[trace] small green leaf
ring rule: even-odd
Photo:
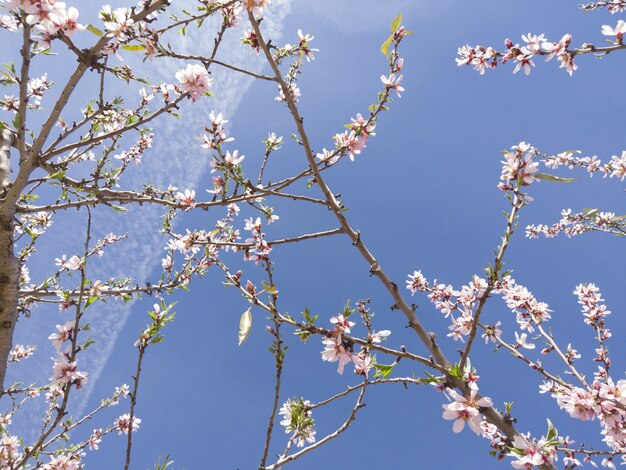
[[[100,298],[97,296],[92,296],[94,297],[89,297],[87,301],[85,303],[85,307],[83,308],[86,308],[94,302],[98,300]]]
[[[382,44],[380,49],[383,54],[387,57],[389,53],[389,48],[393,40],[393,34],[387,38],[383,44]]]
[[[394,19],[391,25],[391,33],[395,33],[399,28],[401,26],[402,20],[402,15],[400,14]]]
[[[547,441],[551,441],[557,438],[558,437],[558,433],[557,429],[553,426],[552,422],[548,419],[547,418],[548,430],[546,438]]]
[[[58,171],[50,175],[49,176],[50,179],[60,179],[65,177],[66,173],[65,171]]]
[[[264,289],[268,294],[275,295],[279,292],[278,291],[276,287],[267,283],[264,281],[262,281],[262,285]]]
[[[133,45],[125,45],[121,47],[123,49],[129,51],[141,51],[145,50],[145,46],[140,44],[135,44]]]
[[[540,173],[534,175],[534,177],[538,179],[543,180],[560,183],[567,183],[575,181],[575,178],[563,178],[548,174]]]
[[[594,217],[599,211],[599,209],[589,209],[585,208],[584,210],[583,208],[583,214],[587,217]]]
[[[90,24],[90,25],[87,26],[87,30],[99,37],[101,37],[103,36],[103,32],[96,27]]]
[[[374,364],[374,367],[376,371],[375,377],[385,378],[389,376],[395,366],[395,363],[390,365],[378,364]]]
[[[251,328],[252,324],[252,320],[251,309],[247,309],[242,315],[240,319],[239,326],[239,335],[238,333],[239,342],[238,344],[240,345],[246,340],[249,335]]]

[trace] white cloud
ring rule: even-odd
[[[139,188],[147,181],[159,186],[175,185],[184,188],[194,188],[208,173],[208,154],[198,145],[194,145],[211,110],[218,110],[233,121],[236,111],[252,83],[252,78],[221,69],[212,68],[215,98],[200,100],[194,104],[184,103],[181,108],[181,120],[165,119],[155,125],[156,134],[153,148],[147,152],[141,165],[131,170],[123,183],[124,187]],[[145,206],[130,208],[128,215],[112,216],[111,210],[96,211],[94,225],[101,230],[94,238],[112,231],[117,234],[129,232],[129,239],[115,247],[89,269],[89,276],[94,279],[105,279],[116,275],[133,277],[138,283],[148,280],[151,273],[160,265],[165,239],[160,235],[162,208]],[[84,411],[94,387],[115,346],[116,340],[131,312],[132,304],[110,301],[91,305],[87,320],[91,325],[90,333],[97,342],[80,356],[79,369],[89,371],[90,378],[73,411],[78,414]],[[30,319],[19,322],[16,333],[18,342],[41,345],[37,355],[14,371],[26,383],[44,381],[50,376],[53,351],[46,339],[57,322],[63,322],[53,308],[38,308]],[[50,268],[49,260],[64,253],[77,253],[85,236],[77,227],[83,227],[85,216],[81,213],[66,213],[58,216],[58,220],[50,230],[49,238],[40,248],[39,261],[32,266],[31,273],[35,281]],[[261,58],[242,45],[240,40],[246,21],[242,19],[240,27],[226,32],[220,55],[228,57],[228,61],[252,70],[259,70],[263,64]],[[148,76],[153,83],[160,80],[172,82],[176,71],[183,67],[181,62],[173,59],[156,59],[145,64],[128,56],[128,61],[138,75]],[[175,50],[197,54],[203,45],[212,47],[212,36],[206,32],[219,28],[221,16],[205,23],[201,31],[189,29],[186,36],[178,36],[170,42]],[[273,0],[263,23],[267,34],[278,40],[285,20],[290,10],[290,0]],[[28,413],[31,422],[23,422],[19,428],[37,430],[36,421],[42,414],[42,408]],[[195,1],[177,2],[179,8],[192,7]],[[125,89],[121,88],[110,93],[123,93]]]

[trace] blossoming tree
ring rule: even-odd
[[[381,50],[387,63],[375,102],[363,113],[357,113],[326,149],[312,142],[300,110],[298,79],[305,63],[314,60],[313,35],[298,31],[292,44],[279,45],[262,29],[267,0],[198,1],[197,11],[171,15],[168,0],[144,0],[128,8],[101,7],[98,24],[80,25],[78,8],[53,0],[8,0],[0,22],[5,34],[21,34],[20,64],[5,63],[1,84],[9,90],[0,103],[7,119],[0,121],[0,357],[3,408],[0,459],[1,468],[80,468],[85,452],[96,450],[104,437],[117,432],[126,438],[125,468],[130,468],[133,436],[141,427],[136,411],[143,360],[148,348],[164,340],[163,329],[175,316],[166,295],[192,284],[192,279],[210,270],[219,272],[227,285],[250,304],[240,318],[239,343],[243,343],[262,315],[266,315],[275,365],[275,383],[259,468],[277,470],[345,433],[363,407],[368,388],[387,384],[430,385],[442,393],[443,420],[451,420],[453,433],[466,429],[485,438],[494,456],[509,459],[514,468],[555,468],[559,459],[569,468],[597,460],[609,468],[626,453],[626,382],[613,372],[606,342],[612,337],[605,318],[610,313],[594,283],[580,283],[574,292],[596,345],[597,371],[588,379],[575,362],[580,356],[573,346],[558,343],[549,326],[551,308],[514,279],[503,263],[517,226],[519,214],[532,200],[528,190],[538,179],[565,184],[570,178],[541,172],[540,167],[579,169],[623,181],[626,176],[626,150],[605,162],[570,150],[552,156],[522,141],[504,153],[499,185],[508,205],[501,241],[483,276],[474,275],[460,288],[428,278],[416,269],[403,284],[390,277],[349,217],[346,206],[326,176],[338,165],[355,161],[375,132],[378,119],[404,91],[400,45],[411,34],[397,17]],[[201,196],[194,190],[145,184],[140,191],[124,187],[127,169],[149,151],[154,136],[148,125],[157,119],[173,119],[180,107],[193,105],[214,92],[210,72],[217,66],[271,83],[293,121],[294,137],[302,154],[302,170],[273,182],[266,175],[284,141],[272,132],[263,143],[261,163],[256,168],[232,145],[222,114],[215,110],[203,130],[201,147],[210,152],[212,183]],[[420,344],[394,347],[392,330],[377,330],[368,299],[348,304],[327,322],[305,308],[301,318],[289,314],[280,307],[273,252],[283,245],[332,236],[347,236],[372,277],[377,279]],[[499,407],[483,388],[471,360],[478,337],[526,364],[544,380],[539,392],[550,394],[567,415],[585,421],[599,419],[605,450],[576,447],[548,421],[544,436],[530,436],[509,403]],[[149,321],[134,344],[138,352],[130,386],[122,383],[100,406],[81,416],[71,416],[71,403],[89,379],[89,371],[80,368],[81,355],[93,344],[86,335],[90,317],[106,299],[132,299],[148,294],[159,298],[149,312]],[[91,213],[99,207],[120,211],[129,205],[151,205],[163,208],[163,234],[168,238],[159,279],[93,278],[91,268],[111,245],[125,242],[126,235],[109,234],[94,240]],[[510,60],[528,75],[540,56],[555,60],[572,76],[579,54],[605,55],[622,49],[626,25],[622,19],[601,29],[610,44],[601,47],[586,43],[574,49],[569,33],[556,42],[529,33],[521,46],[507,39],[504,52],[480,46],[459,47],[457,63],[482,73]],[[322,360],[337,364],[337,373],[355,372],[356,384],[315,404],[303,397],[287,398],[280,392],[288,338],[294,333],[302,342],[317,337]],[[56,351],[48,382],[30,385],[4,383],[8,364],[31,357],[37,348],[13,342],[17,319],[27,324],[30,311],[44,302],[55,304],[68,316],[48,337]],[[29,263],[47,229],[70,209],[85,213],[84,244],[80,254],[59,254],[54,273],[30,273]],[[278,219],[272,206],[283,199],[331,211],[337,226],[310,233],[268,239],[265,227]],[[556,225],[528,225],[526,235],[531,238],[596,231],[625,235],[625,217],[593,208],[577,213],[565,211]],[[267,62],[267,75],[216,59],[225,34],[240,22],[248,25],[241,43]],[[221,18],[210,56],[195,56],[178,51],[167,42],[170,33],[203,26],[212,15]],[[47,75],[35,75],[33,64],[45,56],[60,50],[75,57],[78,65],[58,91],[50,111],[43,110],[42,101],[52,93],[53,83]],[[180,67],[170,83],[149,83],[121,61],[125,54],[143,54],[156,64],[164,57],[180,61]],[[356,398],[344,421],[333,431],[321,437],[315,431],[314,410],[355,394]],[[31,442],[24,441],[9,428],[13,417],[37,399],[45,403],[40,430]],[[447,332],[438,336],[426,328],[409,296],[426,296],[449,323]],[[129,410],[112,422],[96,428],[87,439],[73,440],[74,431],[128,396]],[[501,321],[487,322],[483,315],[487,303],[500,296],[516,320],[508,330]],[[217,215],[209,228],[179,231],[177,221],[182,214],[200,210]],[[132,105],[107,95],[107,79],[120,79],[137,88],[137,99]],[[75,90],[84,79],[99,83],[97,96],[85,103],[76,103]],[[584,5],[585,10],[606,8],[614,14],[626,10],[626,2],[615,0]],[[545,344],[539,354],[556,356],[567,375],[542,365],[535,342]],[[400,360],[414,364],[413,376],[395,375],[394,370]],[[274,455],[277,420],[286,432],[281,451]],[[458,358],[446,356],[442,343],[461,345]],[[80,49],[76,44],[78,34],[93,38],[91,47]],[[64,117],[74,106],[81,115],[70,123]],[[234,267],[242,256],[247,264],[245,271]],[[249,272],[264,276],[259,283]],[[251,215],[241,222],[241,210]]]

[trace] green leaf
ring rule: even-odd
[[[590,209],[586,208],[584,209],[583,210],[583,214],[587,217],[592,217],[596,215],[599,211],[599,209]]]
[[[97,296],[92,296],[94,297],[89,297],[85,304],[84,308],[86,308],[94,302],[98,300],[100,298]]]
[[[129,51],[141,51],[145,50],[145,46],[140,44],[136,44],[134,45],[125,45],[121,47],[123,49]]]
[[[58,171],[54,173],[50,175],[49,174],[49,179],[60,179],[65,177],[66,176],[66,172],[64,171]]]
[[[543,180],[560,183],[567,183],[575,181],[575,178],[563,178],[548,174],[540,173],[534,175],[534,177],[538,179]]]
[[[374,364],[374,367],[376,371],[375,377],[385,378],[389,376],[391,373],[396,364],[395,363],[390,365],[378,364]]]
[[[103,36],[103,32],[96,27],[90,24],[90,25],[87,26],[87,30],[99,37],[101,37]]]
[[[551,441],[557,438],[558,437],[558,433],[557,429],[553,426],[552,422],[548,419],[547,420],[548,428],[548,432],[546,438],[547,441]]]
[[[383,44],[382,44],[380,49],[383,54],[387,57],[389,53],[389,48],[393,40],[393,34],[387,38]]]
[[[400,14],[394,19],[391,25],[391,33],[395,33],[399,28],[401,26],[402,20],[402,15]]]
[[[238,344],[240,345],[246,340],[249,335],[252,325],[252,321],[251,308],[245,311],[242,315],[240,319],[239,326],[239,335],[238,333],[239,342]]]
[[[275,295],[279,292],[278,291],[276,287],[267,283],[264,281],[262,281],[262,285],[264,289],[268,294]]]

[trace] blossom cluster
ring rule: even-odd
[[[602,164],[602,162],[597,156],[587,157],[580,157],[575,155],[581,152],[573,150],[569,150],[555,155],[548,155],[540,154],[547,168],[556,169],[562,166],[566,166],[570,169],[577,167],[585,168],[592,177],[594,173],[599,172],[605,177],[609,176],[610,178],[614,177],[619,178],[622,182],[626,177],[626,150],[620,155],[613,155],[608,163]]]
[[[505,159],[501,163],[503,164],[501,178],[502,182],[497,185],[502,191],[508,191],[521,186],[527,186],[536,180],[535,173],[537,173],[539,163],[534,159],[536,152],[535,148],[525,142],[521,143],[511,148],[512,151],[508,151],[503,154]]]
[[[25,346],[21,344],[15,344],[9,353],[9,357],[8,362],[14,362],[16,363],[21,361],[19,360],[25,359],[33,355],[36,349],[36,346],[28,345],[30,346]]]
[[[118,434],[128,434],[131,429],[133,433],[138,430],[140,426],[142,420],[133,415],[131,427],[131,415],[127,413],[122,415],[115,420],[114,426],[118,430]]]
[[[575,54],[597,52],[599,50],[591,44],[585,44],[579,49],[574,50],[570,49],[572,38],[571,34],[566,34],[558,41],[554,42],[547,39],[544,34],[536,35],[529,33],[522,36],[524,44],[515,43],[509,39],[505,40],[506,51],[500,52],[492,47],[475,46],[465,45],[458,48],[456,61],[458,66],[471,66],[482,75],[488,69],[492,69],[511,60],[516,64],[513,73],[523,70],[526,75],[530,74],[532,67],[535,67],[534,59],[538,56],[545,56],[545,62],[550,61],[555,58],[560,64],[560,68],[564,69],[571,76],[577,67],[574,61]],[[614,47],[621,47],[626,27],[626,23],[620,19],[615,27],[607,25],[602,25],[602,34],[615,38],[611,43]]]
[[[335,141],[335,150],[331,151],[324,148],[322,152],[316,155],[320,162],[331,164],[335,164],[342,156],[349,156],[350,160],[354,161],[354,156],[360,154],[365,147],[370,136],[376,136],[375,132],[376,124],[374,119],[366,119],[358,112],[355,118],[351,118],[351,123],[346,125],[349,129],[340,134],[336,134],[333,138]]]
[[[72,361],[68,353],[60,353],[56,359],[53,358],[54,362],[53,369],[53,376],[49,379],[55,384],[74,384],[78,390],[88,382],[88,373],[86,372],[77,370],[77,360]]]
[[[78,10],[74,7],[67,8],[65,2],[53,0],[9,0],[3,4],[7,10],[17,14],[21,10],[26,14],[25,22],[36,30],[39,35],[36,39],[40,49],[48,49],[55,38],[62,32],[69,37],[76,31],[85,29],[85,26],[79,24],[77,21],[79,14]],[[3,15],[0,19],[0,26],[10,31],[15,31],[21,26],[16,19],[20,15],[14,16]]]
[[[407,278],[406,287],[414,295],[417,291],[427,292],[430,300],[434,305],[446,318],[450,318],[452,324],[448,327],[451,331],[448,336],[461,341],[471,332],[474,324],[474,310],[478,302],[483,296],[487,287],[487,281],[475,275],[469,284],[462,286],[461,290],[455,290],[452,286],[440,283],[435,278],[432,287],[420,271],[416,271]],[[456,317],[454,311],[459,312]]]
[[[314,429],[314,421],[310,407],[310,401],[301,398],[293,400],[287,400],[278,411],[282,418],[280,424],[285,427],[285,433],[292,433],[291,441],[295,442],[298,447],[302,447],[308,443],[314,443],[316,432]]]
[[[458,433],[463,430],[466,423],[468,424],[471,430],[477,434],[482,434],[483,430],[481,426],[482,418],[480,412],[480,408],[489,408],[493,406],[493,402],[490,398],[484,397],[477,398],[477,390],[472,390],[467,398],[452,389],[446,389],[446,393],[454,399],[451,402],[442,406],[444,410],[443,417],[446,420],[454,420],[453,427],[453,432]]]
[[[350,334],[351,328],[356,324],[351,321],[343,314],[338,314],[337,316],[331,317],[330,321],[334,326],[330,336],[325,337],[321,340],[325,348],[322,352],[322,360],[330,362],[338,362],[338,373],[343,375],[344,367],[352,361],[354,364],[354,372],[358,375],[368,376],[369,372],[374,365],[374,362],[367,348],[363,346],[360,352],[355,352],[353,343],[345,338],[345,335]],[[368,336],[368,342],[375,344],[380,343],[392,333],[388,330],[382,330],[377,332],[373,331]]]
[[[557,383],[547,380],[540,387],[540,393],[549,393],[556,401],[559,407],[573,418],[588,421],[598,419],[602,428],[603,441],[615,452],[622,454],[626,452],[626,405],[626,380],[622,379],[614,382],[603,367],[599,367],[594,376],[593,382],[585,388]],[[603,461],[602,466],[609,466],[610,461]],[[626,456],[622,455],[622,460],[626,464]]]
[[[599,231],[623,235],[626,231],[626,218],[623,216],[618,216],[613,212],[606,212],[595,209],[587,209],[573,214],[571,209],[566,209],[561,211],[561,219],[556,223],[549,226],[544,224],[530,225],[526,226],[526,237],[531,238],[539,238],[540,234],[548,238],[556,237],[560,233],[564,233],[567,237],[571,237],[592,231]]]
[[[132,162],[136,164],[139,164],[143,155],[147,149],[151,147],[154,136],[154,134],[148,133],[141,134],[136,144],[131,146],[128,151],[123,151],[119,154],[113,157],[120,160],[125,164]]]
[[[234,140],[234,138],[226,135],[225,124],[229,121],[223,118],[222,113],[215,113],[215,111],[210,111],[209,118],[211,125],[204,128],[207,133],[202,135],[202,147],[206,149],[214,149],[219,150],[222,144]]]
[[[245,220],[245,225],[244,229],[251,232],[252,237],[245,240],[248,243],[253,244],[252,248],[246,250],[245,259],[257,262],[261,260],[267,259],[272,249],[271,247],[264,238],[264,234],[261,229],[262,225],[260,217],[258,217],[254,220],[251,218]]]
[[[195,101],[200,97],[207,93],[212,84],[212,80],[209,76],[207,69],[199,64],[188,64],[186,68],[177,72],[175,76],[179,82],[184,93],[188,93],[192,100]]]
[[[626,0],[608,0],[604,1],[593,2],[589,3],[580,5],[581,9],[589,11],[607,7],[606,8],[611,14],[620,13],[626,10]]]

